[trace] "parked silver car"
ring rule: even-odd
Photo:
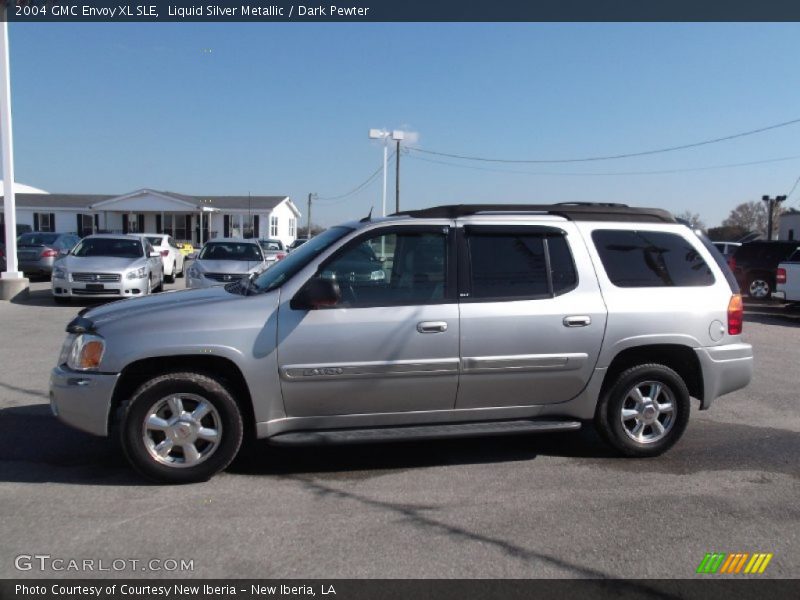
[[[186,270],[186,288],[200,288],[223,284],[245,279],[264,270],[267,266],[264,254],[257,239],[218,238],[206,243],[191,266]]]
[[[53,269],[51,286],[55,302],[67,302],[76,297],[111,298],[129,298],[148,295],[153,291],[163,288],[164,277],[161,256],[146,239],[140,236],[99,234],[86,237],[67,255],[56,262]]]
[[[81,239],[78,235],[72,234],[45,232],[31,232],[23,234],[17,238],[18,269],[28,275],[50,276],[52,272],[55,261],[67,254]]]
[[[281,240],[277,239],[260,239],[259,244],[264,254],[264,257],[268,267],[285,258],[288,252]]]
[[[591,419],[604,439],[623,455],[642,457],[660,455],[678,441],[688,424],[691,397],[705,411],[715,398],[748,385],[753,371],[752,347],[742,341],[743,307],[736,282],[714,246],[661,210],[611,205],[445,206],[345,224],[325,231],[258,276],[221,286],[93,308],[73,321],[49,385],[54,413],[64,422],[99,436],[117,431],[129,461],[145,476],[169,482],[202,481],[225,467],[234,459],[244,436],[270,439],[273,444],[357,443],[477,435],[483,436],[576,430]],[[380,249],[379,263],[364,254],[364,245]]]

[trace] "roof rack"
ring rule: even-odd
[[[666,210],[653,208],[633,207],[624,204],[610,203],[567,202],[552,204],[473,204],[445,205],[422,209],[397,212],[392,216],[407,216],[415,218],[447,218],[451,219],[483,213],[497,214],[502,213],[541,213],[561,216],[572,221],[615,221],[676,223],[675,218]]]

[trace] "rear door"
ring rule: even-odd
[[[564,402],[576,396],[588,383],[599,355],[605,329],[606,311],[592,266],[582,239],[572,223],[559,221],[557,226],[483,225],[465,225],[460,232],[459,286],[461,333],[461,375],[456,408],[467,408],[545,404]]]

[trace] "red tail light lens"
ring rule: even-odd
[[[162,257],[165,257],[169,255],[169,250],[162,250],[160,253]]]
[[[731,270],[731,271],[735,271],[736,266],[736,262],[734,257],[732,256],[728,258],[728,265]]]
[[[42,251],[40,258],[57,257],[59,252],[53,249],[52,249],[47,248]]]
[[[786,268],[778,268],[776,272],[776,283],[781,284],[785,284],[787,280]]]
[[[738,335],[742,333],[743,325],[743,304],[741,295],[737,294],[732,296],[729,302],[727,314],[728,320],[728,331],[729,335]]]
[[[286,257],[286,254],[284,253],[278,253],[276,256],[276,260],[281,260]]]

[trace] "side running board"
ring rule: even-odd
[[[490,422],[445,424],[352,429],[287,432],[276,435],[268,439],[271,444],[288,446],[296,445],[351,444],[408,441],[469,437],[512,435],[579,430],[581,426],[580,421],[562,420],[513,420]]]

